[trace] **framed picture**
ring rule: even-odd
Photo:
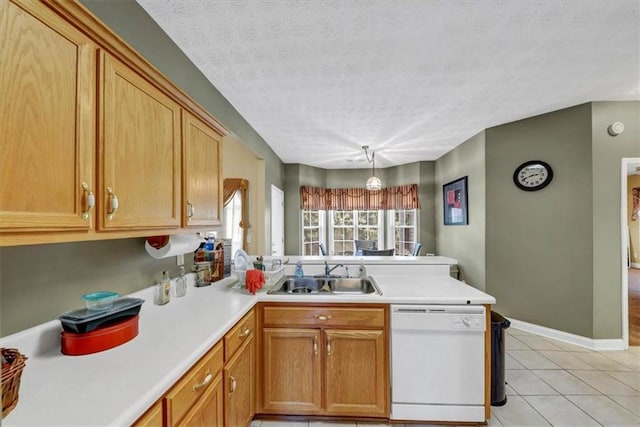
[[[468,207],[467,184],[467,176],[463,177],[443,185],[444,225],[468,225]]]

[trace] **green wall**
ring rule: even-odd
[[[487,129],[486,136],[486,291],[497,299],[496,309],[501,314],[531,323],[592,338],[593,278],[591,264],[593,257],[592,223],[591,118],[590,103]],[[528,160],[541,160],[551,164],[555,176],[549,187],[533,192],[522,191],[514,185],[512,177],[515,167]]]
[[[2,336],[54,319],[64,312],[82,305],[80,297],[83,293],[103,289],[116,291],[126,294],[152,285],[164,269],[169,270],[172,277],[177,275],[176,259],[158,260],[151,258],[144,249],[144,238],[0,248],[1,271],[0,316]],[[198,102],[255,152],[265,160],[265,194],[270,194],[271,183],[282,189],[284,182],[283,164],[271,149],[224,97],[211,84],[134,0],[105,1],[99,0],[81,0],[81,2],[167,76]],[[265,251],[270,251],[270,197],[265,198]]]
[[[593,233],[593,338],[621,337],[621,280],[623,259],[627,255],[622,253],[621,242],[621,158],[640,157],[640,102],[593,102],[591,106],[591,135],[592,139]],[[608,125],[617,121],[624,122],[625,132],[612,138],[607,132]]]
[[[135,238],[89,242],[82,242],[24,246],[0,248],[0,306],[1,337],[57,318],[61,314],[67,311],[85,306],[80,295],[99,290],[111,290],[125,295],[152,285],[161,278],[161,270],[169,270],[171,278],[178,275],[175,257],[157,260],[148,255],[144,248],[145,238]],[[193,262],[185,255],[186,265],[189,269]],[[151,300],[144,304],[154,304]]]
[[[640,156],[640,102],[593,102],[488,129],[486,133],[487,216],[486,227],[487,258],[486,262],[487,292],[497,298],[496,310],[520,320],[596,339],[622,338],[622,322],[621,291],[623,256],[621,245],[621,158]],[[513,184],[511,176],[516,166],[529,159],[545,160],[554,168],[554,179],[547,188],[536,192],[519,191]],[[615,137],[608,135],[607,127],[616,120],[625,123],[625,133]]]
[[[301,231],[300,201],[299,190],[300,186],[311,186],[331,188],[351,188],[362,187],[371,175],[371,169],[334,169],[328,170],[300,164],[286,164],[285,169],[285,254],[296,255],[300,253]],[[434,222],[435,208],[434,190],[435,182],[435,162],[425,161],[382,169],[376,169],[376,174],[382,181],[384,187],[416,183],[419,187],[419,199],[421,208],[419,214],[419,240],[424,244],[421,253],[434,252],[436,247]]]
[[[460,273],[460,279],[481,290],[485,290],[485,132],[482,131],[437,160],[435,164],[435,200],[436,212],[435,219],[436,247],[435,254],[450,257],[458,260],[458,266]],[[464,176],[468,176],[468,225],[444,225],[442,190],[443,185]]]

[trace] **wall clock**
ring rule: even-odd
[[[516,186],[525,191],[536,191],[545,188],[551,181],[553,177],[553,171],[550,165],[543,161],[537,160],[530,160],[519,165],[515,170],[513,174],[513,179]]]

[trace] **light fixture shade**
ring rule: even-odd
[[[375,176],[371,176],[367,181],[366,185],[366,189],[372,191],[376,191],[381,189],[382,188],[382,184],[380,179],[379,178]]]

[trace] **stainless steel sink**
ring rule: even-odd
[[[381,294],[377,286],[371,277],[366,278],[338,278],[329,280],[329,284],[332,293],[349,294]]]
[[[356,295],[380,295],[382,294],[372,277],[360,278],[342,278],[331,276],[326,276],[316,277],[306,276],[299,278],[292,276],[286,276],[267,293],[272,294],[310,294],[325,295],[338,294],[343,295],[347,294]]]

